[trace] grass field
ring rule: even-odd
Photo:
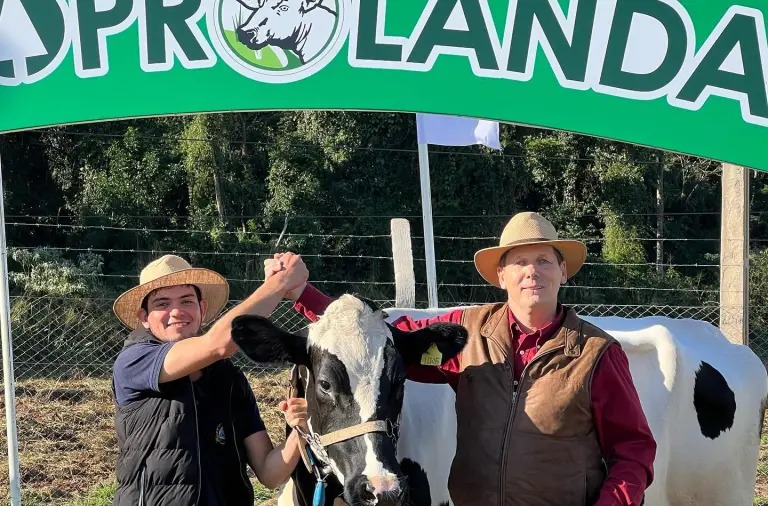
[[[66,381],[30,380],[17,382],[16,396],[17,426],[19,441],[22,500],[23,506],[110,506],[114,489],[113,472],[116,455],[116,437],[114,427],[114,412],[109,379],[84,379]],[[285,373],[277,374],[272,373],[249,378],[256,394],[265,423],[275,444],[283,440],[282,415],[277,408],[278,401],[285,395]],[[0,501],[6,505],[9,500],[8,462],[6,453],[5,408],[3,404],[0,446],[4,450],[0,458]],[[269,500],[274,494],[260,485],[251,472],[257,498],[256,504]]]
[[[113,409],[109,379],[84,379],[63,381],[26,380],[17,383],[17,424],[19,435],[23,506],[109,506],[114,492],[113,473],[116,452],[116,440],[113,423]],[[278,402],[286,395],[286,373],[272,373],[249,377],[269,432],[276,444],[283,439],[282,415],[277,408]],[[762,435],[760,460],[754,505],[768,506],[768,430]],[[8,504],[7,454],[3,453],[0,457],[0,497],[4,504]],[[260,486],[251,473],[257,496],[256,504],[268,505],[274,493]],[[6,448],[6,433],[4,429],[0,433],[0,447]],[[2,406],[2,423],[4,428],[4,406]]]

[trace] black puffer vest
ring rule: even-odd
[[[236,389],[242,388],[241,373],[229,360],[221,360],[208,367],[204,373],[209,375],[211,398],[215,405],[208,405],[206,409],[214,409],[226,421],[222,424],[227,443],[201,456],[200,414],[192,380],[187,377],[163,384],[162,393],[149,392],[147,397],[124,406],[116,406],[115,421],[119,451],[116,466],[117,488],[114,500],[114,506],[195,506],[254,505],[254,493],[246,472],[246,454],[242,435],[236,434],[232,416],[233,396],[241,395]],[[215,476],[205,477],[218,485],[217,489],[222,491],[212,503],[205,498],[212,492],[204,490],[202,478],[210,470],[217,471]],[[124,347],[156,339],[145,330],[132,331]]]

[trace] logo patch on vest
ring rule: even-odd
[[[226,443],[226,437],[224,429],[223,424],[219,423],[216,429],[215,439],[216,443],[220,444],[221,445],[225,445]]]

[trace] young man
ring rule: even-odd
[[[226,304],[229,293],[228,283],[222,276],[208,269],[193,268],[179,256],[167,255],[149,264],[141,273],[139,285],[118,297],[113,308],[119,320],[132,330],[114,364],[113,389],[116,405],[116,426],[119,450],[116,472],[118,485],[114,505],[181,506],[185,505],[218,506],[254,505],[254,493],[247,475],[246,464],[250,465],[259,481],[268,488],[276,488],[287,479],[300,458],[297,432],[292,432],[285,443],[275,448],[265,429],[255,398],[246,377],[228,358],[238,350],[230,335],[230,322],[240,314],[269,315],[288,291],[307,282],[308,273],[300,258],[295,257],[244,301],[219,318],[206,333],[200,334],[201,327],[213,321]],[[289,399],[280,405],[289,426],[306,428],[306,402],[301,399]]]
[[[410,369],[409,378],[419,382],[448,383],[456,390],[457,448],[448,485],[455,506],[483,505],[498,506],[636,506],[642,504],[645,491],[652,481],[656,444],[643,411],[629,369],[628,360],[619,343],[598,328],[580,319],[573,309],[558,303],[559,286],[581,269],[586,257],[586,247],[579,241],[559,239],[553,224],[537,213],[526,212],[515,215],[503,230],[499,246],[480,250],[475,255],[475,267],[487,282],[506,291],[507,301],[447,313],[435,318],[415,321],[405,316],[392,323],[405,331],[420,328],[440,320],[463,324],[469,331],[469,342],[460,355],[439,368],[420,366]],[[309,284],[287,292],[298,310],[311,319],[322,313],[331,300]],[[265,262],[267,278],[292,262],[293,255],[287,254]]]

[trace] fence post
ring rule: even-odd
[[[15,388],[10,313],[9,282],[7,263],[7,256],[6,233],[4,209],[4,188],[2,182],[2,171],[0,170],[0,302],[0,335],[2,342],[3,380],[4,388],[6,419],[6,432],[7,436],[10,501],[11,506],[19,506],[21,501],[19,455],[16,413]]]
[[[720,271],[720,329],[732,343],[749,345],[749,292],[748,288],[749,268],[749,169],[729,164],[723,164],[722,169]]]
[[[410,225],[407,219],[396,218],[391,220],[391,232],[393,259],[393,263],[395,278],[395,306],[401,308],[415,308],[415,275],[413,265],[413,258],[410,229]]]

